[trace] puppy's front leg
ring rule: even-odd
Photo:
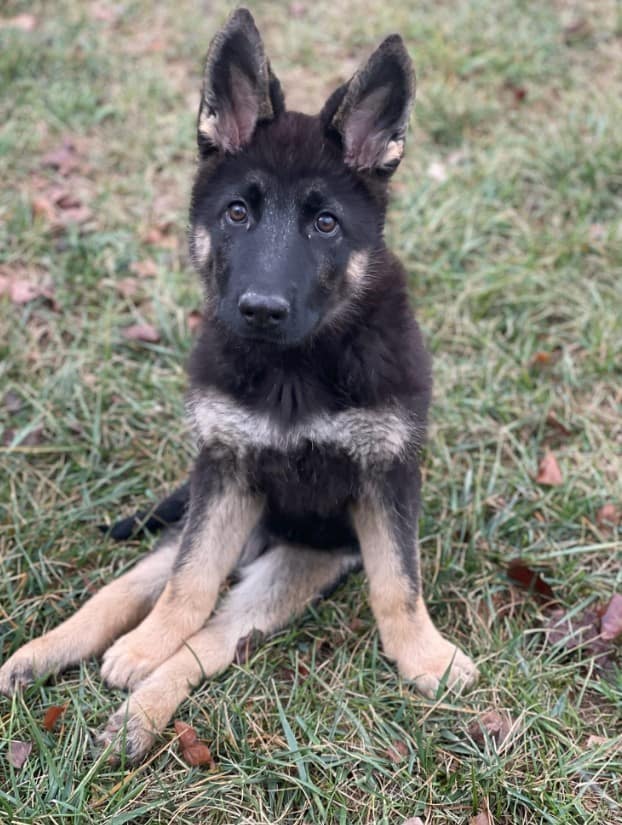
[[[353,517],[370,586],[370,601],[378,626],[385,654],[396,662],[402,677],[413,681],[420,692],[432,698],[445,676],[449,687],[466,686],[475,682],[478,674],[475,665],[461,650],[442,636],[430,619],[422,594],[417,538],[419,475],[417,466],[399,465],[373,484],[353,508]]]
[[[193,473],[190,508],[176,565],[165,588],[153,609],[137,628],[119,639],[105,654],[102,666],[102,675],[108,684],[118,687],[133,687],[178,650],[184,641],[200,629],[215,607],[220,586],[236,565],[245,541],[260,515],[261,501],[237,480],[234,473],[216,464],[204,451],[199,457]]]

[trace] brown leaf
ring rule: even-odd
[[[74,192],[61,188],[53,189],[52,191],[53,200],[59,208],[64,210],[80,208],[83,205],[80,199]]]
[[[578,614],[567,613],[561,609],[553,611],[545,628],[546,634],[546,641],[550,645],[559,647],[570,654],[580,651],[585,655],[594,659],[596,666],[603,672],[610,672],[613,666],[615,652],[615,648],[611,639],[605,639],[601,634],[601,611],[589,608]]]
[[[386,756],[393,762],[397,764],[403,761],[405,757],[407,757],[409,752],[406,744],[402,741],[398,740],[394,740],[391,746],[385,750]]]
[[[480,811],[477,815],[471,818],[469,825],[494,825],[494,821],[488,812],[484,811]]]
[[[202,742],[198,742],[198,743],[187,748],[182,753],[182,757],[186,763],[192,766],[208,765],[211,769],[215,764],[210,750],[206,744]]]
[[[10,740],[7,757],[10,764],[16,769],[21,769],[25,763],[32,749],[32,742],[25,742],[14,740]]]
[[[101,22],[114,23],[119,19],[123,11],[122,6],[118,5],[112,6],[108,4],[99,2],[90,3],[90,13],[93,18]]]
[[[563,28],[564,40],[568,46],[579,41],[584,40],[590,37],[592,33],[592,26],[587,18],[576,18]]]
[[[540,600],[548,603],[552,603],[556,602],[555,595],[550,585],[544,580],[540,574],[528,566],[521,559],[516,559],[509,562],[506,572],[509,579],[521,585],[535,594]]]
[[[56,211],[53,204],[49,198],[44,195],[37,195],[32,198],[31,204],[34,215],[40,217],[44,218],[48,223],[56,223]]]
[[[143,241],[148,244],[165,249],[170,249],[175,250],[178,246],[178,237],[173,233],[174,225],[173,221],[165,221],[148,229],[142,236]]]
[[[601,638],[606,641],[612,641],[622,634],[622,594],[615,593],[610,600],[601,617],[600,629],[601,631]]]
[[[59,147],[46,153],[41,160],[42,165],[56,169],[61,175],[65,177],[78,169],[81,165],[81,161],[77,152],[75,143],[70,140],[65,140]]]
[[[559,420],[554,412],[550,411],[547,415],[546,420],[546,424],[552,428],[556,430],[562,435],[568,437],[572,435],[572,431],[569,429]]]
[[[188,314],[187,321],[188,327],[191,332],[195,332],[199,327],[203,319],[202,313],[198,310],[193,310]]]
[[[556,458],[554,454],[548,449],[539,465],[536,480],[537,483],[548,486],[558,486],[563,484],[563,477]]]
[[[502,744],[507,737],[512,727],[513,721],[508,711],[491,709],[483,713],[469,724],[467,731],[469,735],[479,747],[483,747],[487,739],[491,739],[498,745]]]
[[[59,215],[59,225],[64,226],[75,223],[80,224],[85,223],[92,218],[92,212],[90,208],[86,206],[80,206],[73,208],[64,208]]]
[[[124,328],[122,331],[122,336],[128,340],[146,342],[151,343],[158,343],[161,338],[160,334],[155,327],[149,324],[137,324]]]
[[[620,523],[621,517],[620,511],[618,509],[613,503],[607,503],[599,509],[596,515],[596,522],[601,527],[612,526],[616,526]]]
[[[127,277],[115,282],[115,288],[124,298],[132,298],[139,292],[139,284],[137,280],[131,277]]]
[[[11,416],[17,413],[22,409],[23,403],[21,397],[9,389],[4,396],[2,401],[2,405]]]
[[[15,304],[25,304],[39,297],[41,293],[39,285],[35,283],[25,280],[17,279],[12,281],[9,291],[10,300]]]
[[[595,747],[599,747],[605,744],[609,741],[606,737],[595,735],[590,735],[586,741],[586,748],[590,749]]]
[[[157,266],[153,259],[144,259],[146,260],[133,262],[129,268],[132,273],[142,278],[155,277],[158,272]]]
[[[67,705],[63,705],[61,706],[50,706],[45,713],[43,721],[43,728],[47,731],[52,731],[54,728],[58,720],[65,712]]]
[[[174,728],[179,740],[180,747],[183,748],[189,747],[199,742],[198,737],[194,729],[189,725],[181,721],[174,721]]]
[[[191,766],[208,765],[211,769],[215,764],[212,755],[206,743],[199,739],[194,729],[185,723],[180,721],[175,721],[174,726],[178,738],[182,759]]]
[[[0,29],[14,28],[29,32],[34,30],[37,25],[37,18],[33,15],[24,13],[8,18],[0,18]]]

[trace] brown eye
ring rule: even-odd
[[[332,234],[336,229],[338,225],[337,219],[331,214],[327,212],[322,212],[317,217],[315,221],[315,227],[321,234]]]
[[[248,210],[244,203],[240,201],[233,201],[227,208],[226,214],[229,221],[235,224],[241,224],[247,221],[248,217]]]

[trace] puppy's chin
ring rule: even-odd
[[[294,349],[302,347],[313,338],[313,334],[319,326],[319,317],[311,313],[305,320],[306,324],[288,323],[281,328],[273,329],[259,329],[249,326],[237,312],[231,313],[226,308],[221,306],[216,314],[216,319],[220,328],[232,340],[237,340],[241,343],[261,345],[281,350]]]

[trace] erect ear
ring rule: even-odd
[[[397,167],[403,154],[406,130],[411,106],[415,96],[415,78],[412,63],[400,35],[390,35],[374,52],[363,67],[357,71],[348,83],[336,90],[326,103],[320,116],[328,133],[337,134],[341,140],[346,164],[358,171],[377,171],[388,175]]]
[[[198,120],[198,141],[201,154],[205,156],[214,151],[236,153],[250,142],[258,122],[273,119],[284,110],[284,100],[278,80],[272,73],[265,55],[262,41],[249,10],[241,8],[236,10],[211,42],[206,59],[201,101]]]

